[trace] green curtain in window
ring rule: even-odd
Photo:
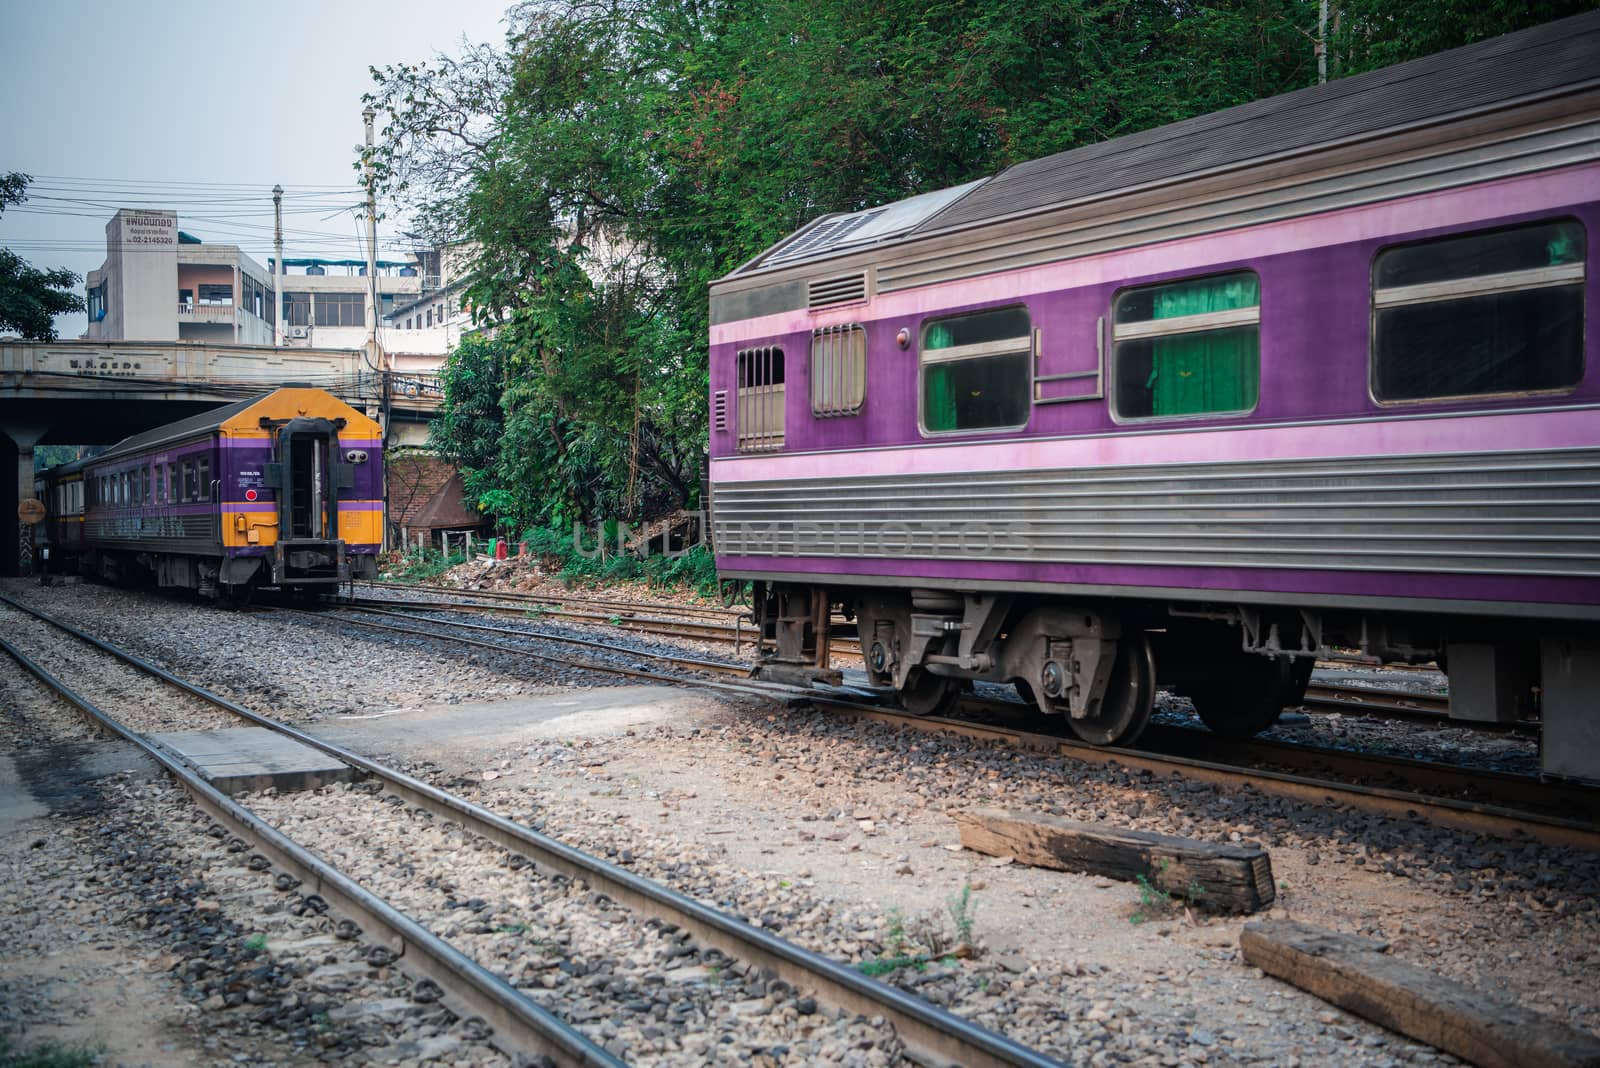
[[[1151,391],[1152,415],[1160,416],[1245,410],[1254,406],[1258,390],[1259,362],[1259,328],[1251,325],[1154,339],[1150,377],[1147,384]],[[1152,318],[1156,320],[1255,306],[1259,304],[1259,280],[1253,275],[1237,275],[1214,279],[1204,279],[1163,289],[1155,294]]]
[[[952,386],[949,364],[926,366],[924,373],[924,393],[923,416],[926,429],[937,432],[955,429],[957,420],[955,392]],[[949,328],[941,323],[929,328],[925,336],[924,349],[929,350],[947,348],[952,344],[953,336]]]

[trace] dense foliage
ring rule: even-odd
[[[84,310],[84,299],[74,291],[81,278],[69,269],[42,270],[34,267],[8,249],[0,248],[0,332],[14,331],[26,340],[55,341],[54,316]],[[8,205],[19,204],[27,199],[26,189],[31,180],[28,175],[13,172],[0,174],[0,215]]]
[[[825,0],[543,0],[512,9],[505,49],[479,46],[457,59],[375,70],[374,102],[390,121],[379,172],[391,198],[420,208],[429,236],[468,242],[475,255],[468,303],[495,336],[466,343],[451,357],[435,444],[462,462],[470,491],[508,526],[645,516],[696,503],[698,462],[705,445],[707,284],[820,213],[858,209],[991,174],[1009,164],[1314,83],[1316,76],[1316,0],[1248,0],[1195,4],[1158,0],[1041,0],[1032,4],[889,0],[873,5]],[[1548,20],[1592,5],[1566,2],[1334,0],[1330,27],[1330,76],[1345,75]]]

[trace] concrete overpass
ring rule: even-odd
[[[45,444],[108,445],[135,433],[292,382],[323,388],[387,424],[389,444],[416,444],[426,440],[427,422],[439,403],[436,382],[415,374],[400,374],[370,365],[362,350],[241,346],[190,342],[80,341],[55,342],[0,341],[0,503],[8,515],[0,518],[0,574],[17,574],[25,533],[15,518],[15,503],[32,495],[34,447]]]

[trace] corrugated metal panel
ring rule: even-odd
[[[1600,80],[1600,12],[1593,12],[1416,60],[1012,166],[918,227],[915,233],[928,233],[1041,209],[1055,204],[1317,147],[1350,138],[1378,134]]]
[[[1479,455],[1243,462],[1187,465],[715,483],[715,539],[720,554],[740,556],[947,560],[1095,565],[1122,564],[1600,578],[1600,449]]]

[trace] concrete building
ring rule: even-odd
[[[108,341],[193,341],[214,344],[273,345],[277,315],[283,315],[285,345],[309,348],[359,348],[366,342],[365,308],[369,290],[365,261],[285,257],[282,300],[275,300],[271,260],[264,266],[235,245],[210,243],[182,231],[175,211],[124,208],[107,223],[106,261],[86,279],[89,324],[84,339]],[[396,307],[415,306],[443,286],[437,252],[407,259],[378,261],[375,284],[380,325]],[[393,338],[383,328],[379,345],[430,356],[435,370],[452,341],[443,329]]]
[[[234,245],[209,244],[180,230],[175,211],[122,208],[107,224],[106,259],[98,270],[90,272],[85,282],[89,321],[86,340],[139,341],[192,341],[213,344],[272,344],[274,314],[270,271]]]

